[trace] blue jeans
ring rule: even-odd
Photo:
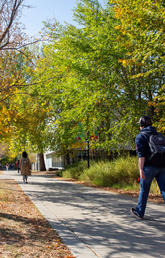
[[[143,217],[145,212],[148,196],[150,189],[151,184],[154,178],[156,178],[160,191],[165,203],[165,168],[160,168],[151,166],[147,166],[143,168],[145,169],[144,170],[145,177],[144,181],[141,177],[140,182],[140,191],[139,195],[138,204],[136,208],[137,212]]]
[[[25,175],[23,175],[23,181],[26,182],[28,177]]]

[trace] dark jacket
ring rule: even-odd
[[[152,134],[156,134],[157,132],[155,128],[156,127],[149,126],[144,128],[143,128],[137,136],[135,140],[136,148],[137,153],[138,157],[145,157],[145,164],[143,165],[147,166],[145,165],[150,165],[148,160],[149,154],[150,156],[150,151],[148,142],[149,140],[149,136]],[[147,133],[144,136],[143,132]]]

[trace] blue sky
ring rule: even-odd
[[[60,23],[64,23],[64,21],[66,21],[71,24],[72,20],[73,9],[76,5],[77,0],[25,0],[24,4],[29,5],[33,8],[24,8],[22,18],[21,20],[23,24],[24,24],[26,28],[26,32],[30,35],[34,35],[38,33],[41,29],[43,26],[42,21],[45,21],[52,18],[56,18]]]
[[[21,22],[25,25],[26,29],[25,28],[26,33],[32,36],[33,35],[37,35],[37,33],[41,30],[43,26],[42,21],[45,21],[52,18],[56,18],[56,20],[63,24],[65,23],[63,22],[73,23],[72,14],[73,16],[73,8],[76,7],[77,0],[25,0],[24,4],[32,6],[32,8],[24,8],[22,17]],[[101,3],[105,0],[100,0]]]

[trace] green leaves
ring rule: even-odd
[[[31,86],[26,90],[27,96],[19,97],[20,101],[18,110],[22,114],[26,137],[36,150],[43,151],[47,148],[55,149],[59,154],[64,154],[78,146],[85,149],[84,143],[96,130],[98,134],[97,141],[90,142],[90,147],[107,150],[114,149],[134,148],[134,138],[137,132],[137,127],[136,123],[141,115],[146,113],[156,117],[162,123],[162,116],[163,75],[164,27],[163,15],[164,7],[160,1],[153,2],[149,0],[141,1],[115,0],[111,1],[103,8],[98,1],[80,0],[75,10],[74,15],[78,23],[78,26],[68,25],[62,27],[58,22],[44,23],[48,41],[39,53],[39,58],[34,52],[32,55],[35,65],[34,69],[25,64]],[[81,134],[81,140],[76,140]]]

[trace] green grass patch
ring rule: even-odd
[[[139,191],[140,187],[140,184],[139,184],[135,182],[134,184],[128,184],[130,185],[126,184],[114,184],[112,187],[112,188],[117,189],[121,189],[127,191]]]
[[[160,190],[156,181],[156,179],[154,179],[151,185],[150,192],[151,193],[156,194],[160,194]]]

